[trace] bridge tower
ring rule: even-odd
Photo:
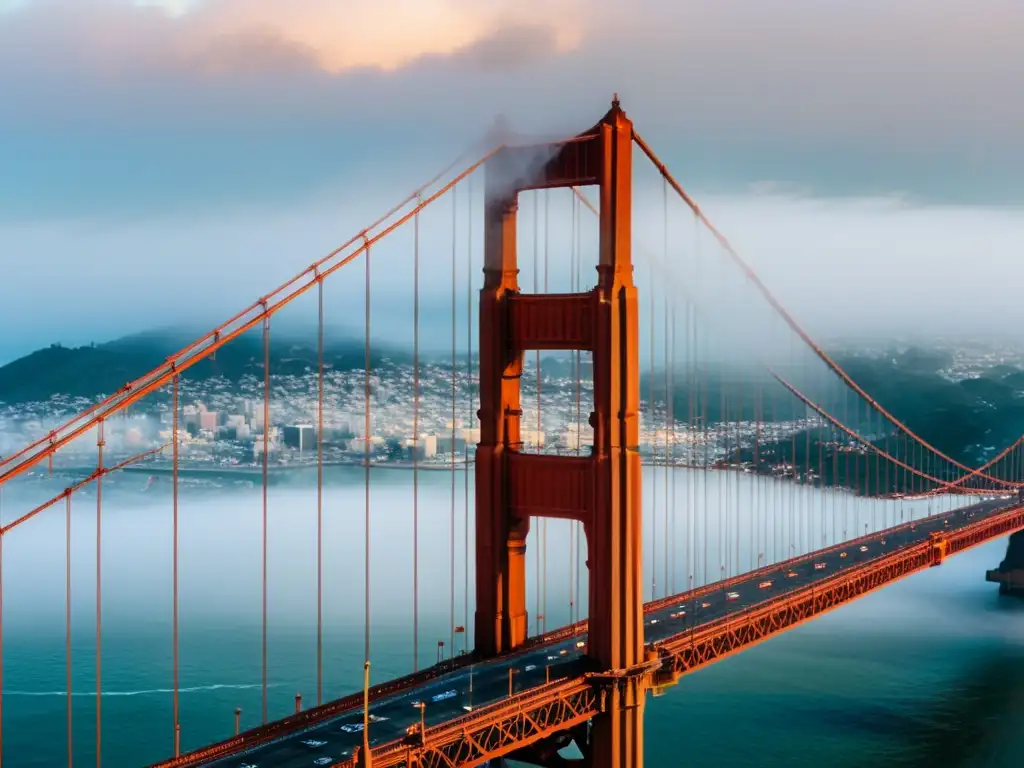
[[[521,646],[527,637],[525,544],[531,516],[581,520],[586,535],[589,573],[589,655],[601,671],[636,670],[644,663],[642,608],[641,465],[639,453],[639,354],[638,303],[631,258],[632,124],[615,99],[601,122],[572,140],[542,147],[505,146],[486,164],[484,284],[480,296],[480,437],[476,457],[476,575],[475,650],[483,656],[493,656]],[[524,294],[519,289],[516,240],[517,200],[523,190],[597,185],[600,192],[600,236],[596,286],[579,294]],[[581,350],[593,353],[594,405],[589,421],[595,433],[591,456],[571,457],[522,453],[520,387],[524,352],[534,350]],[[606,711],[593,722],[590,752],[605,766],[642,766],[643,687],[615,684],[608,687]]]

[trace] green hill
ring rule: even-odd
[[[91,398],[116,391],[126,383],[155,368],[190,342],[194,336],[180,330],[160,330],[140,333],[105,343],[73,348],[55,344],[22,357],[0,368],[0,402],[17,403],[48,400],[54,394]],[[182,375],[186,379],[202,379],[216,375],[235,382],[247,375],[262,377],[264,355],[262,333],[258,329],[244,334],[218,350],[215,357],[202,360]],[[270,368],[272,374],[300,374],[317,369],[316,339],[314,333],[311,340],[270,336]],[[325,339],[324,352],[325,367],[337,370],[363,369],[365,359],[362,339],[335,338]],[[379,365],[386,358],[400,363],[409,357],[404,351],[378,347],[371,349],[371,366]]]

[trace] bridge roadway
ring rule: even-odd
[[[767,567],[743,576],[682,594],[672,601],[659,600],[645,609],[645,642],[651,645],[813,583],[928,539],[933,532],[954,530],[979,521],[1017,503],[1014,497],[991,497],[981,503],[916,521],[914,527],[902,526]],[[588,670],[583,645],[587,635],[582,632],[573,637],[496,660],[466,666],[418,686],[370,702],[371,745],[380,745],[403,737],[408,727],[420,723],[420,711],[415,702],[426,702],[424,718],[428,728],[461,716],[475,708],[508,697],[509,670],[513,668],[513,683],[516,694],[543,683],[549,673],[551,681],[578,676]],[[362,706],[358,706],[325,721],[238,754],[207,763],[222,768],[304,768],[329,765],[346,758],[362,743]],[[759,586],[770,579],[771,586]]]

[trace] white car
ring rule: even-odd
[[[740,595],[735,592],[728,592],[726,596],[726,601],[734,601],[739,599]]]

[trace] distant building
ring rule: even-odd
[[[414,438],[410,438],[406,440],[406,445],[411,455],[418,460],[423,460],[431,458],[437,454],[437,440],[436,436],[430,435],[420,435],[418,439]]]
[[[450,433],[446,435],[443,434],[435,436],[437,453],[442,454],[452,454],[450,453],[460,454],[464,452],[467,444],[464,438],[457,436],[453,439]]]
[[[215,411],[209,411],[205,409],[199,412],[199,429],[206,430],[212,432],[216,430],[218,425],[218,413]]]
[[[316,433],[315,428],[311,425],[303,424],[286,426],[283,429],[283,439],[285,446],[296,449],[301,453],[313,449],[316,445]]]

